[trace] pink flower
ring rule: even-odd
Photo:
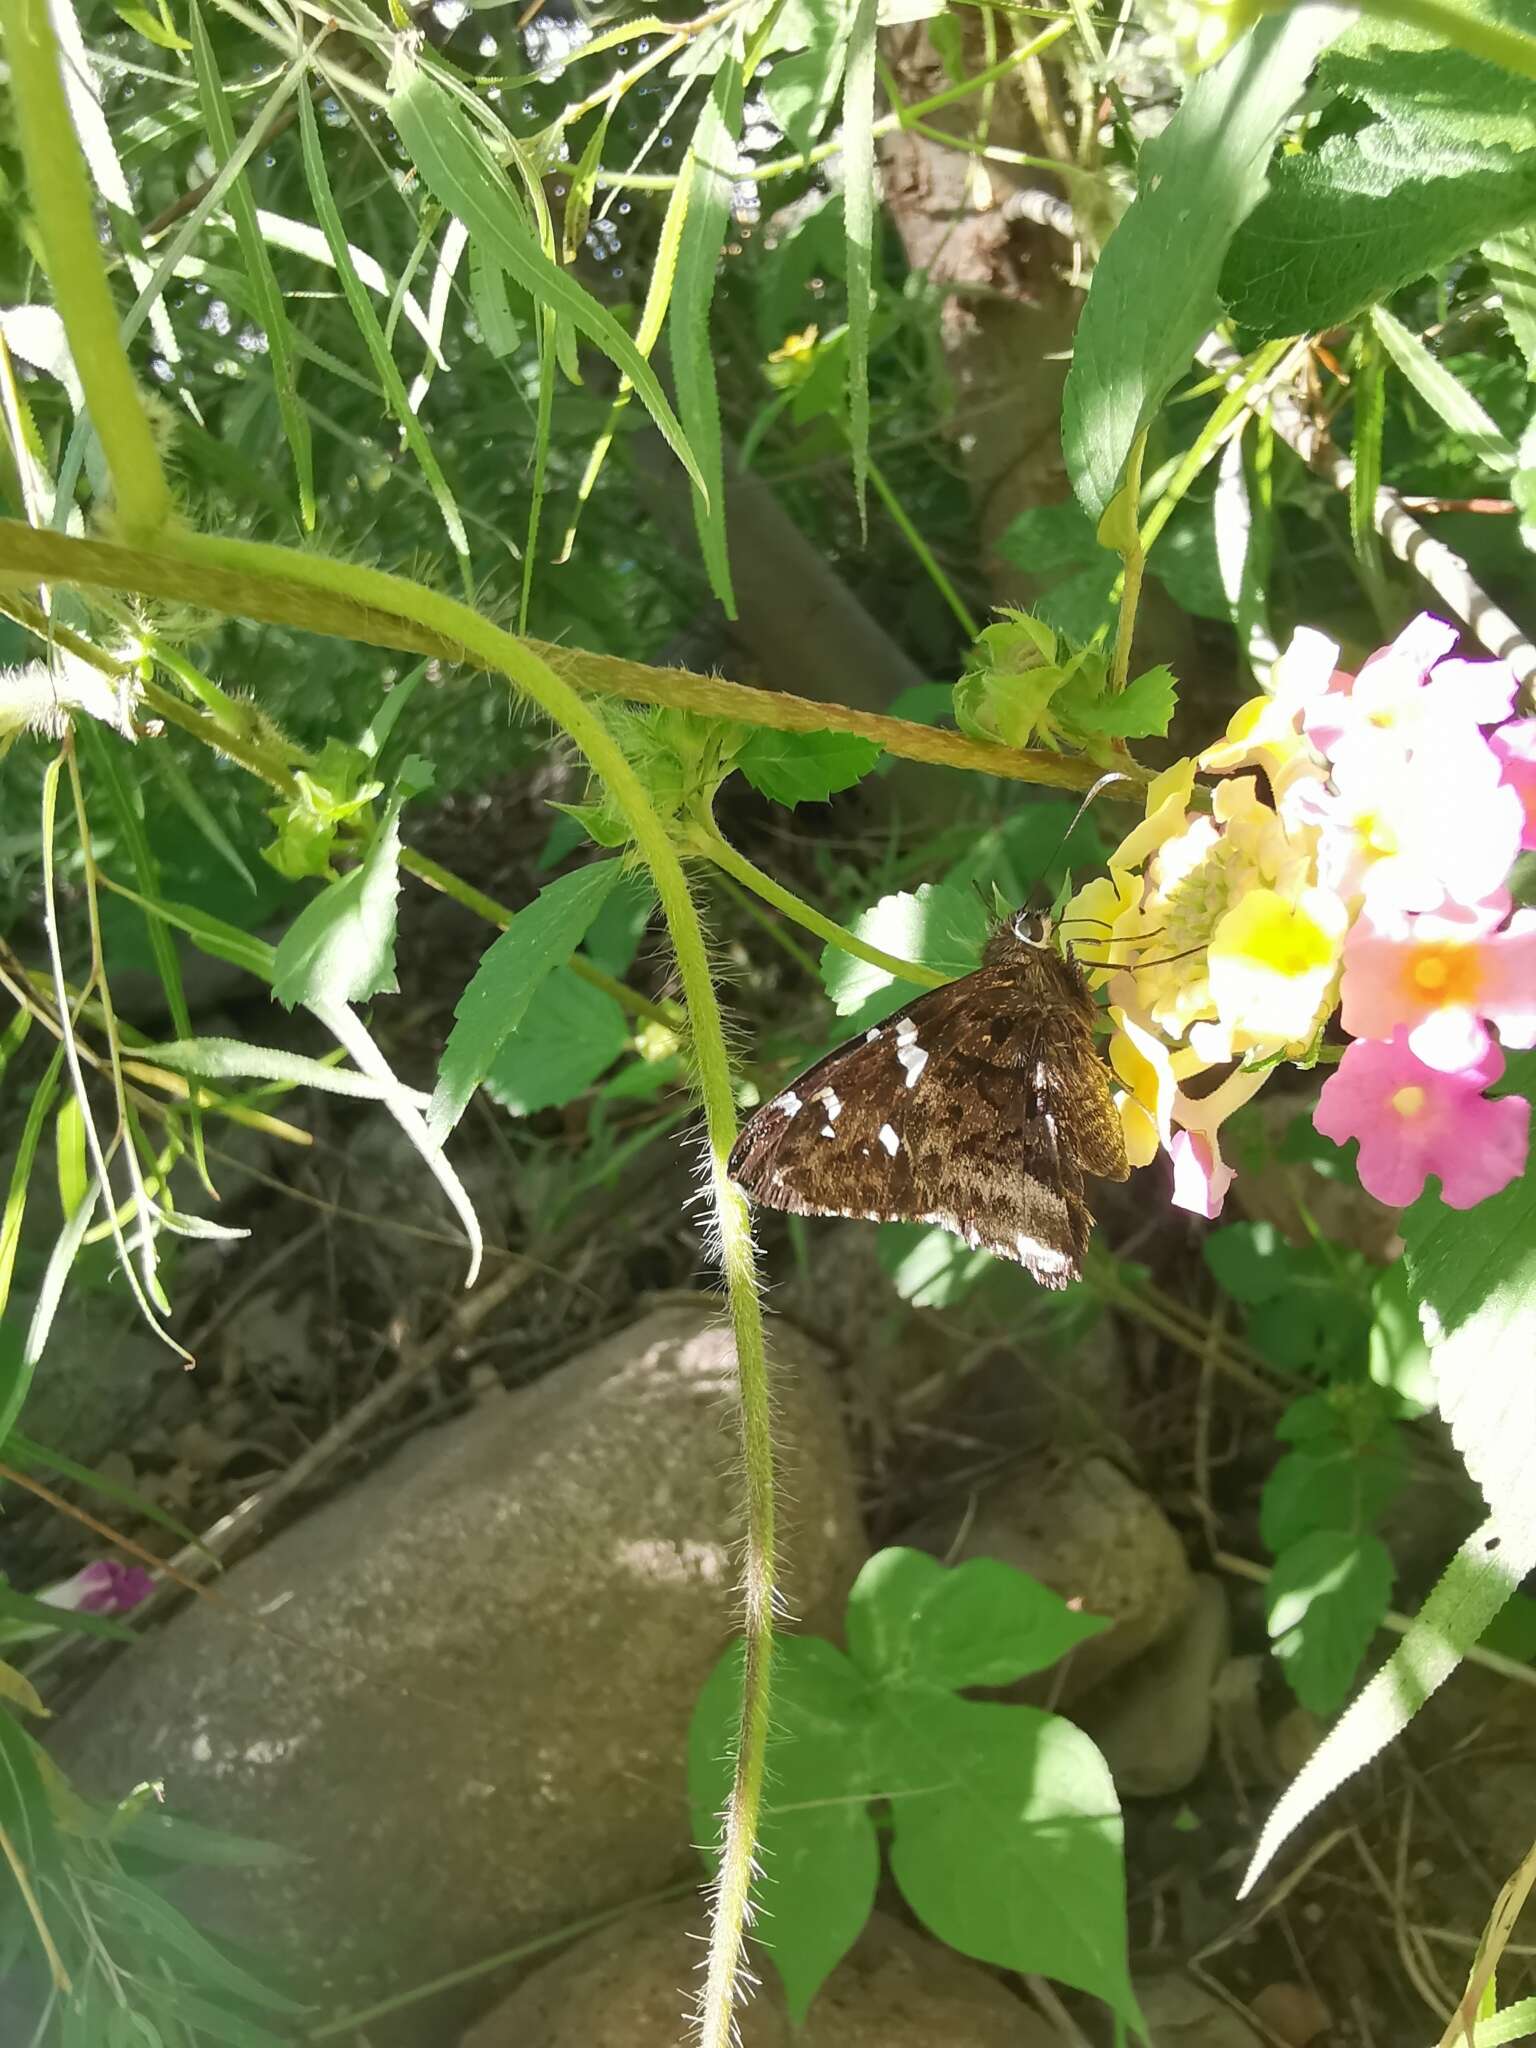
[[[1508,717],[1519,684],[1508,662],[1448,658],[1457,637],[1456,629],[1428,614],[1421,614],[1388,646],[1371,655],[1353,680],[1335,673],[1324,692],[1313,694],[1303,708],[1306,735],[1335,763],[1355,749],[1393,744],[1403,752],[1438,745],[1443,735],[1469,737],[1475,728],[1495,725]]]
[[[1478,1062],[1452,1075],[1426,1066],[1409,1048],[1407,1033],[1399,1027],[1389,1042],[1355,1040],[1321,1091],[1313,1122],[1320,1133],[1340,1144],[1359,1139],[1358,1175],[1365,1189],[1383,1203],[1399,1208],[1417,1199],[1430,1175],[1438,1176],[1446,1205],[1465,1210],[1500,1192],[1525,1169],[1531,1105],[1518,1095],[1489,1101],[1482,1091],[1503,1075],[1503,1054],[1491,1042]]]
[[[1483,904],[1448,907],[1441,912],[1377,922],[1363,915],[1346,940],[1341,1022],[1355,1038],[1388,1039],[1399,1025],[1407,1026],[1409,1047],[1426,1065],[1451,1073],[1479,1062],[1491,1042],[1483,1019],[1495,1024],[1505,1045],[1524,1048],[1536,1045],[1536,911],[1518,912],[1504,931],[1496,929],[1507,913],[1509,898],[1502,893]]]
[[[1321,881],[1347,901],[1362,899],[1374,914],[1438,909],[1445,900],[1461,904],[1484,901],[1502,888],[1519,848],[1524,815],[1518,794],[1501,780],[1501,763],[1481,733],[1471,725],[1439,731],[1435,744],[1407,754],[1386,735],[1377,746],[1353,742],[1332,765],[1333,794],[1315,798],[1315,816],[1324,828],[1318,863]]]
[[[113,1614],[127,1612],[147,1598],[155,1590],[155,1579],[151,1573],[139,1566],[123,1564],[111,1558],[100,1558],[85,1566],[71,1578],[53,1586],[36,1596],[45,1605],[93,1614]]]
[[[1536,717],[1511,721],[1501,727],[1490,736],[1490,747],[1500,763],[1504,783],[1515,791],[1521,802],[1524,813],[1524,826],[1521,844],[1525,850],[1536,850]]]
[[[1448,656],[1458,637],[1456,629],[1428,614],[1420,614],[1387,646],[1370,655],[1353,681],[1337,671],[1329,678],[1326,688],[1307,702],[1302,719],[1307,735],[1323,754],[1331,758],[1342,744],[1360,734],[1388,732],[1410,711],[1436,663]]]
[[[1210,1220],[1219,1215],[1235,1173],[1222,1159],[1216,1139],[1203,1133],[1181,1129],[1174,1132],[1170,1149],[1173,1171],[1173,1205]]]

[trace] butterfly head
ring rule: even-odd
[[[1020,909],[1007,914],[996,924],[983,952],[983,965],[998,965],[1018,956],[1018,948],[1022,946],[1034,952],[1054,952],[1053,938],[1054,922],[1049,914],[1040,910]]]

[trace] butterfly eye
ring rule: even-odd
[[[1035,947],[1044,946],[1048,941],[1051,929],[1051,921],[1048,915],[1039,911],[1021,910],[1015,914],[1011,922],[1014,935],[1020,942]]]

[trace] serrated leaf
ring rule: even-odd
[[[1267,1623],[1275,1654],[1299,1702],[1317,1715],[1332,1715],[1346,1696],[1363,1657],[1388,1608],[1394,1573],[1390,1554],[1375,1535],[1354,1536],[1340,1530],[1322,1530],[1303,1538],[1279,1554],[1266,1588]]]
[[[611,997],[565,968],[557,968],[545,981],[537,1004],[502,1044],[483,1082],[486,1092],[512,1115],[527,1115],[568,1102],[594,1083],[623,1051],[630,1035],[623,1011]]]
[[[876,1775],[892,1811],[891,1868],[908,1904],[930,1931],[962,1953],[1013,1971],[1038,1972],[1103,1999],[1125,2024],[1146,2035],[1127,1970],[1123,1827],[1109,1767],[1089,1738],[1068,1721],[1028,1707],[991,1705],[942,1694],[904,1692],[877,1721]]]
[[[1082,702],[1076,695],[1065,691],[1057,700],[1056,707],[1064,732],[1078,731],[1103,737],[1140,738],[1165,735],[1176,705],[1177,688],[1172,672],[1160,665],[1131,680],[1119,693],[1099,695]]]
[[[1260,1532],[1267,1547],[1278,1555],[1319,1530],[1364,1532],[1384,1511],[1402,1486],[1405,1461],[1402,1439],[1393,1429],[1362,1444],[1353,1444],[1341,1435],[1316,1441],[1281,1458],[1261,1494]]]
[[[1218,283],[1231,238],[1264,194],[1273,144],[1305,86],[1318,53],[1343,28],[1344,16],[1329,7],[1315,6],[1260,20],[1215,67],[1195,79],[1170,125],[1139,153],[1137,198],[1114,230],[1102,252],[1078,327],[1064,399],[1062,437],[1068,468],[1079,502],[1096,521],[1113,498],[1135,439],[1146,428],[1219,315]]]
[[[754,1927],[755,1944],[771,1956],[784,1984],[793,2022],[799,2025],[821,1985],[858,1938],[873,1905],[879,1870],[879,1845],[866,1802],[877,1789],[867,1765],[871,1707],[866,1680],[836,1648],[816,1637],[783,1637],[775,1653],[773,1719],[768,1744],[766,1789],[758,1843],[760,1917]],[[688,1756],[689,1795],[696,1841],[714,1845],[730,1789],[733,1751],[740,1713],[741,1653],[736,1647],[718,1664],[700,1695],[690,1726]]]
[[[1107,1620],[1073,1611],[1059,1595],[1011,1565],[983,1557],[948,1568],[924,1552],[894,1546],[881,1551],[864,1566],[849,1597],[846,1634],[850,1656],[871,1681],[893,1686],[923,1686],[955,1691],[975,1686],[1002,1686],[1049,1667],[1081,1642],[1109,1627]]]
[[[1536,209],[1536,128],[1531,123],[1528,82],[1415,30],[1381,20],[1358,23],[1321,66],[1322,83],[1371,109],[1378,118],[1349,121],[1310,150],[1279,159],[1267,194],[1235,238],[1221,281],[1222,296],[1237,319],[1267,336],[1287,335],[1341,323],[1415,279],[1439,274],[1451,260],[1488,238],[1521,227]]]
[[[359,866],[329,886],[300,912],[277,946],[273,972],[273,996],[287,1007],[364,1002],[377,994],[397,991],[394,958],[400,846],[399,823],[400,804],[397,800],[376,833]]]
[[[765,797],[792,808],[801,802],[820,802],[854,785],[873,769],[883,751],[878,745],[855,734],[840,732],[786,733],[759,728],[736,755],[734,764]]]
[[[455,1021],[441,1057],[437,1084],[427,1114],[427,1126],[439,1141],[452,1129],[506,1040],[517,1030],[551,973],[570,960],[620,875],[620,862],[607,860],[581,868],[547,885],[486,950],[455,1008]]]
[[[878,949],[955,978],[977,967],[992,922],[974,894],[945,884],[925,884],[914,893],[904,892],[884,897],[852,922],[853,934]],[[896,988],[892,975],[829,942],[823,950],[820,964],[824,986],[839,1015],[852,1015],[872,996]],[[902,983],[899,1000],[908,1000],[915,991],[911,984]]]

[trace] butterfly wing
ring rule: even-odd
[[[791,1212],[931,1223],[973,1245],[1021,1264],[1043,1285],[1057,1288],[1078,1277],[1093,1219],[1083,1198],[1083,1169],[1123,1179],[1128,1170],[1108,1082],[1094,1050],[1089,1002],[1070,963],[1033,953],[977,972],[924,995],[863,1037],[832,1052],[753,1115],[733,1151],[729,1171],[754,1201]],[[1072,978],[1058,986],[1055,968]]]

